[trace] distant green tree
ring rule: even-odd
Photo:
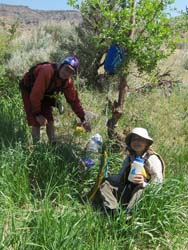
[[[167,11],[167,7],[169,7],[175,0],[142,0],[138,1],[134,0],[83,0],[79,7],[77,0],[69,0],[68,3],[73,6],[79,8],[83,16],[87,14],[89,9],[91,14],[96,11],[99,17],[95,23],[97,31],[97,33],[90,36],[90,39],[95,42],[100,41],[101,47],[105,44],[110,45],[112,41],[126,48],[127,56],[123,66],[118,73],[119,77],[119,92],[118,101],[115,100],[111,106],[112,116],[108,121],[108,134],[110,138],[116,137],[115,128],[116,125],[123,113],[123,109],[125,101],[125,97],[127,85],[127,78],[130,72],[130,65],[134,62],[140,72],[151,72],[157,65],[158,61],[169,56],[175,50],[175,42],[173,38],[176,36],[177,30],[174,23],[172,26],[170,15]],[[88,19],[92,19],[88,15]]]
[[[95,6],[92,7],[84,6],[84,11],[81,12],[82,16],[82,22],[77,26],[75,28],[76,33],[70,36],[68,42],[62,44],[63,49],[66,47],[68,52],[76,54],[79,58],[81,67],[80,66],[79,73],[80,77],[85,81],[88,86],[97,87],[101,87],[99,76],[99,70],[104,60],[102,60],[105,52],[107,51],[108,45],[104,43],[101,39],[94,39],[100,35],[100,30],[97,24],[101,21],[100,9],[95,8]],[[80,7],[78,6],[73,5],[78,8]]]
[[[9,79],[7,70],[6,69],[6,64],[12,52],[12,48],[11,43],[14,38],[16,31],[17,26],[17,22],[14,23],[8,27],[6,27],[6,24],[2,22],[0,24],[0,91],[1,95],[4,95],[9,93],[10,92],[10,88],[8,86],[9,82],[10,84],[10,79]]]

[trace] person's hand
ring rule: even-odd
[[[43,126],[47,125],[47,121],[45,117],[43,115],[40,115],[36,116],[36,118],[37,122],[41,125],[39,126]]]
[[[144,186],[144,182],[145,184],[144,179],[143,175],[139,174],[136,174],[133,179],[133,183],[136,184]]]
[[[83,127],[86,131],[87,132],[91,132],[91,127],[89,122],[85,121],[81,123],[83,124],[82,125]]]

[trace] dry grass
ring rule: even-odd
[[[185,44],[183,49],[176,49],[174,53],[167,59],[161,62],[160,65],[161,73],[170,70],[172,77],[173,80],[178,80],[182,83],[184,84],[188,84],[188,62],[188,44]]]

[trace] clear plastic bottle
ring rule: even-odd
[[[137,174],[141,174],[141,175],[143,174],[144,166],[144,160],[139,156],[137,156],[133,162],[132,161],[130,172],[128,178],[129,181],[132,182],[133,182],[134,176]]]
[[[98,163],[99,157],[99,152],[102,145],[102,139],[101,135],[97,133],[98,134],[96,134],[90,138],[89,142],[87,143],[85,153],[84,162],[87,167],[91,167]]]

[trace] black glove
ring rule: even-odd
[[[62,103],[59,99],[57,102],[56,100],[56,106],[59,112],[59,114],[63,114],[63,109],[64,111]]]
[[[85,132],[91,132],[91,127],[89,122],[85,121],[83,121],[82,124],[83,128],[87,131]]]

